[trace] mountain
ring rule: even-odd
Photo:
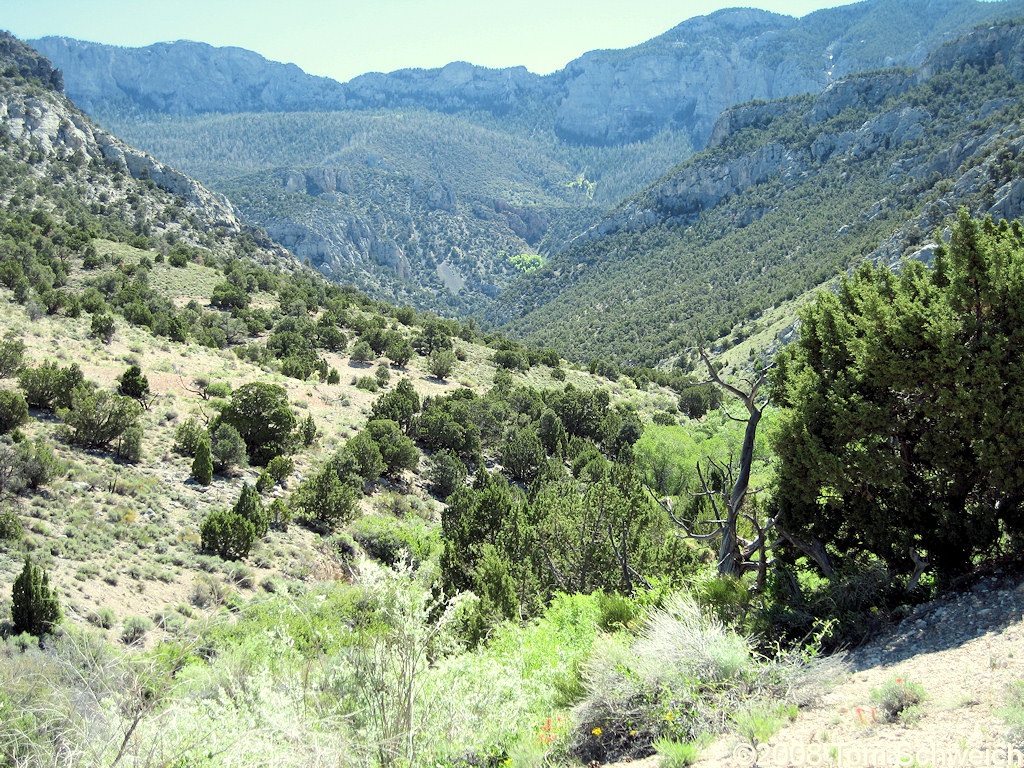
[[[1024,0],[912,2],[873,0],[795,18],[748,9],[731,9],[688,20],[658,37],[628,50],[591,52],[544,78],[520,68],[493,70],[458,62],[439,69],[366,74],[341,85],[243,50],[182,41],[131,50],[52,37],[33,42],[63,70],[69,93],[113,132],[189,173],[230,198],[244,216],[336,281],[352,284],[378,298],[458,316],[490,317],[495,299],[518,279],[523,255],[549,258],[623,199],[635,195],[708,140],[720,111],[735,103],[819,91],[843,74],[897,64],[914,66],[941,41],[982,21],[1024,13]]]
[[[820,90],[838,77],[876,68],[919,64],[931,49],[978,24],[1024,15],[1023,1],[981,2],[974,0],[871,0],[816,12],[799,19],[758,10],[733,8],[686,20],[664,34],[631,49],[588,52],[551,76],[537,76],[520,67],[493,70],[458,61],[432,70],[411,69],[362,75],[344,84],[306,74],[294,66],[269,61],[247,50],[183,41],[130,49],[51,37],[29,42],[64,71],[70,96],[85,110],[106,115],[116,110],[197,116],[202,113],[317,111],[420,108],[445,112],[484,110],[498,115],[547,113],[541,118],[571,143],[620,144],[649,138],[664,129],[685,131],[697,147],[704,143],[721,109],[750,99],[771,99]]]
[[[538,343],[560,344],[577,358],[603,357],[650,364],[688,348],[698,333],[733,343],[759,330],[763,312],[834,277],[866,258],[889,264],[916,253],[927,259],[933,235],[961,205],[975,214],[1011,219],[1021,217],[1024,167],[1018,159],[1024,147],[1020,118],[1024,108],[1024,24],[1014,22],[981,28],[935,51],[917,69],[893,69],[851,76],[830,85],[821,94],[735,106],[721,115],[708,147],[608,215],[530,277],[502,296],[504,326]]]
[[[27,215],[38,209],[40,202],[64,223],[120,240],[159,238],[182,246],[227,253],[242,247],[263,262],[297,266],[286,250],[269,239],[265,233],[241,221],[233,206],[222,196],[213,193],[187,175],[130,146],[99,127],[64,96],[62,75],[43,57],[5,32],[0,35],[0,68],[6,83],[0,94],[0,114],[4,128],[0,138],[7,182],[4,198],[6,213],[11,216]]]

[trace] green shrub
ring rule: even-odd
[[[116,622],[116,615],[112,609],[103,607],[89,613],[86,618],[90,623],[103,629],[109,629],[113,627]]]
[[[354,460],[357,473],[366,482],[374,482],[384,473],[386,466],[379,446],[368,431],[363,430],[346,442],[344,450]]]
[[[18,515],[13,510],[7,509],[0,512],[0,541],[18,541],[23,537],[24,533],[22,524]]]
[[[379,388],[377,380],[371,376],[363,376],[361,377],[353,377],[352,385],[358,389],[373,393],[377,392]]]
[[[191,468],[191,474],[198,484],[206,486],[212,484],[213,470],[213,465],[210,444],[208,440],[204,438],[199,441]]]
[[[137,426],[143,408],[133,399],[101,390],[93,391],[81,384],[72,391],[70,407],[59,409],[58,414],[64,423],[64,434],[70,443],[87,448],[106,449],[130,427]]]
[[[121,637],[122,642],[127,645],[135,645],[139,643],[144,639],[145,635],[152,627],[152,621],[145,617],[133,616],[127,618],[124,623],[122,628]]]
[[[389,477],[397,477],[404,470],[417,468],[419,458],[419,451],[411,439],[404,434],[397,423],[388,419],[369,420],[365,429],[377,445],[385,465],[384,474]]]
[[[1006,702],[1000,713],[1009,730],[1008,736],[1018,748],[1024,747],[1024,680],[1017,680],[1009,685],[1006,695]]]
[[[415,568],[431,558],[438,548],[437,536],[428,532],[421,521],[413,520],[399,520],[390,516],[368,516],[356,520],[348,529],[351,536],[366,552],[372,558],[390,567],[403,563]]]
[[[298,426],[297,434],[302,445],[308,447],[313,445],[319,432],[312,414],[308,414]]]
[[[118,394],[135,399],[147,409],[151,394],[148,379],[142,372],[138,365],[132,365],[124,372],[118,380],[119,384],[118,389]]]
[[[24,393],[29,406],[45,411],[53,412],[59,408],[67,408],[71,406],[72,391],[84,382],[84,377],[79,367],[74,363],[65,368],[60,368],[54,361],[47,361],[37,367],[22,369],[18,376],[19,386]]]
[[[896,722],[913,723],[920,717],[920,706],[926,699],[925,689],[919,684],[901,677],[894,677],[880,687],[873,689],[871,695],[872,702],[878,706],[883,721],[890,723]]]
[[[289,452],[297,419],[289,406],[286,390],[278,385],[261,382],[255,382],[244,385],[233,391],[229,402],[220,415],[220,423],[229,424],[237,429],[246,445],[250,461],[254,464],[264,467],[270,459]]]
[[[271,503],[268,514],[271,524],[276,530],[286,531],[292,520],[293,514],[291,509],[287,503],[281,498],[277,498]]]
[[[446,379],[453,371],[456,360],[455,354],[449,350],[441,350],[431,353],[428,359],[427,370],[436,378],[442,380]]]
[[[329,462],[314,475],[301,483],[291,497],[290,506],[311,520],[328,525],[332,525],[347,522],[355,515],[359,492],[349,484],[342,481],[333,463]]]
[[[29,414],[28,409],[28,404],[25,398],[20,392],[9,390],[0,390],[0,434],[9,432],[28,421]]]
[[[352,360],[356,362],[360,362],[364,363],[374,359],[374,354],[370,345],[365,341],[361,340],[354,345],[350,354]]]
[[[295,462],[290,457],[278,456],[268,462],[266,469],[275,482],[282,483],[294,472]]]
[[[266,469],[263,469],[260,473],[256,481],[255,486],[256,490],[261,494],[265,493],[273,488],[275,484],[274,479]]]
[[[238,500],[231,511],[253,524],[256,538],[261,538],[266,535],[269,529],[269,519],[256,489],[247,483],[243,483]]]
[[[126,428],[117,440],[114,453],[116,459],[131,464],[136,464],[141,461],[142,455],[143,428],[141,424],[136,423]]]
[[[25,343],[20,339],[10,339],[5,341],[0,342],[0,378],[8,378],[17,374],[23,367],[24,361]]]
[[[215,552],[224,559],[233,560],[240,559],[248,555],[256,539],[256,527],[251,521],[232,511],[217,510],[210,513],[201,525],[201,545],[203,549]]]
[[[525,483],[530,483],[535,479],[540,468],[545,460],[545,453],[544,448],[535,430],[531,427],[515,428],[502,448],[501,455],[502,464],[505,470],[512,478]]]
[[[237,466],[245,466],[247,462],[247,455],[246,446],[241,436],[236,428],[230,424],[221,423],[215,429],[210,438],[210,449],[214,472],[223,473]]]
[[[64,466],[57,458],[48,443],[42,438],[38,438],[34,441],[22,440],[15,443],[7,435],[0,439],[0,490],[18,494],[26,489],[36,490],[47,483],[63,470]]]
[[[208,436],[207,429],[194,417],[190,417],[176,428],[173,446],[174,451],[185,456],[194,457],[200,441]]]
[[[90,329],[90,335],[99,339],[105,343],[109,344],[112,340],[116,330],[114,319],[108,314],[100,312],[93,315],[91,320]]]
[[[468,471],[465,465],[452,451],[443,450],[436,453],[431,457],[427,477],[430,483],[431,491],[440,498],[446,498],[463,485],[468,475]]]
[[[662,768],[686,768],[697,761],[710,742],[709,738],[703,737],[693,741],[679,741],[669,738],[660,738],[655,741],[653,746],[658,756],[658,765]]]
[[[12,619],[15,633],[19,634],[24,632],[36,636],[50,633],[63,617],[56,592],[50,585],[49,576],[45,570],[34,564],[26,556],[23,569],[14,582],[12,593]]]

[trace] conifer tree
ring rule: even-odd
[[[44,569],[33,564],[27,556],[21,573],[14,582],[12,593],[12,617],[15,633],[25,632],[38,636],[51,632],[62,618],[60,606],[55,591],[51,588],[48,575]]]
[[[256,488],[244,482],[239,497],[232,511],[253,524],[257,539],[265,536],[269,529],[269,519]]]
[[[198,444],[195,457],[193,461],[191,469],[192,475],[199,484],[204,485],[210,485],[212,481],[213,469],[212,457],[209,439],[203,438]]]

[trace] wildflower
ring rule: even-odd
[[[878,613],[879,610],[877,606],[871,606],[870,609],[869,609],[871,613]]]
[[[593,735],[600,736],[602,733],[602,729],[598,726],[593,729],[592,732]]]
[[[675,718],[675,716],[674,712],[668,711],[670,712],[666,712],[663,719],[668,722],[672,722]]]
[[[903,678],[899,677],[898,677],[895,679],[896,683],[902,684],[904,682]]]

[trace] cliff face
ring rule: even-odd
[[[684,165],[630,202],[578,238],[582,242],[622,231],[639,231],[665,219],[689,225],[722,200],[773,178],[787,184],[814,173],[830,160],[857,163],[881,151],[922,140],[934,117],[925,107],[898,104],[847,130],[827,130],[826,123],[849,108],[873,111],[940,73],[968,66],[982,71],[999,66],[1015,80],[1024,79],[1024,26],[1002,25],[978,30],[936,50],[916,70],[900,69],[857,75],[832,83],[809,102],[793,100],[745,104],[724,110],[711,131],[707,157]],[[801,114],[801,125],[813,139],[797,151],[774,142],[742,152],[712,150],[728,145],[729,139],[750,128],[760,128],[793,114]],[[892,168],[892,176],[950,175],[985,142],[979,137],[946,148],[934,157],[913,156]],[[1005,217],[1024,213],[1013,209],[1014,192],[1003,190],[993,213]],[[1007,105],[998,99],[987,105],[989,115]]]
[[[854,72],[893,66],[917,66],[935,47],[981,22],[1024,15],[1024,0],[979,3],[975,0],[870,0],[852,5],[819,11],[799,19],[751,9],[729,9],[687,20],[659,37],[628,50],[589,52],[552,75],[541,77],[519,67],[497,70],[456,62],[438,69],[365,74],[345,84],[305,74],[297,66],[268,61],[253,52],[183,41],[130,49],[48,37],[32,43],[65,72],[69,95],[87,111],[133,110],[186,115],[208,112],[305,111],[416,106],[445,112],[480,108],[498,114],[533,111],[540,102],[555,105],[554,126],[562,138],[572,142],[616,145],[644,139],[668,128],[686,130],[697,147],[707,142],[721,110],[740,102],[820,91],[837,79]]]
[[[292,260],[290,254],[259,231],[243,223],[230,203],[185,174],[126,144],[95,124],[62,93],[61,73],[25,44],[5,33],[0,33],[0,130],[8,135],[7,147],[28,147],[36,155],[32,168],[41,178],[62,179],[81,173],[88,175],[88,188],[97,200],[111,201],[107,207],[114,209],[129,202],[117,175],[123,175],[141,183],[140,189],[155,188],[169,194],[180,207],[180,220],[147,221],[147,226],[155,233],[172,230],[182,241],[198,243],[201,236],[210,235],[216,240],[229,240],[244,233],[251,235],[261,250],[260,258]],[[54,172],[53,163],[70,163],[77,171],[73,172],[66,166]],[[138,222],[141,208],[129,215]]]

